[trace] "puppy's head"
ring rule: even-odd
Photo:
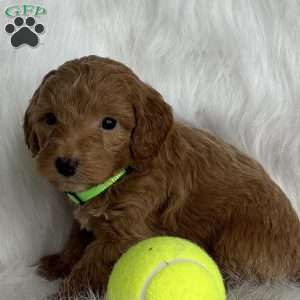
[[[157,154],[167,135],[172,125],[173,121],[171,109],[163,100],[159,93],[141,81],[129,68],[115,61],[94,56],[90,56],[67,62],[56,70],[50,72],[46,75],[38,89],[36,90],[26,111],[24,121],[24,129],[26,142],[32,153],[36,158],[39,171],[62,191],[81,191],[106,179],[119,169],[131,165],[138,167],[147,165]]]

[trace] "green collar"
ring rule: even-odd
[[[105,182],[97,185],[85,191],[79,192],[65,192],[65,193],[74,203],[79,204],[84,204],[93,198],[103,193],[104,192],[116,182],[129,172],[129,168],[123,169],[125,168],[123,168],[115,175],[106,180]]]

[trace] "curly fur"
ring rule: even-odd
[[[133,167],[133,172],[111,188],[108,192],[77,209],[72,234],[62,253],[41,259],[40,272],[49,279],[65,276],[60,293],[81,292],[89,286],[93,290],[104,290],[113,264],[129,247],[140,240],[157,235],[174,235],[190,239],[204,248],[218,263],[228,285],[236,285],[239,281],[248,280],[256,283],[287,279],[295,281],[300,279],[300,225],[298,217],[284,193],[271,179],[258,162],[250,158],[230,145],[204,131],[174,121],[171,108],[157,91],[143,82],[128,68],[119,62],[94,56],[90,56],[68,62],[47,75],[35,93],[25,115],[24,126],[26,141],[37,161],[39,171],[61,191],[81,191],[106,179],[120,168],[129,165]],[[59,174],[55,167],[55,159],[60,156],[78,158],[79,166],[75,175],[67,178]],[[117,118],[118,124],[115,129],[107,131],[100,128],[101,120],[107,116]],[[45,124],[44,115],[50,112],[55,113],[58,123],[51,126]]]

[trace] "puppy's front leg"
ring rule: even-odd
[[[63,252],[46,256],[40,259],[39,264],[38,271],[39,275],[48,279],[49,280],[54,280],[69,275],[74,265],[79,261],[82,256],[84,252],[85,247],[93,240],[93,234],[85,230],[81,230],[79,223],[77,221],[73,221],[72,228],[70,235],[64,247]]]
[[[83,256],[82,257],[73,268],[69,276],[64,279],[59,288],[59,293],[60,297],[71,297],[84,294],[88,292],[88,288],[94,292],[103,292],[104,283],[105,283],[109,275],[111,269],[111,265],[105,264],[103,260],[101,255],[103,251],[103,245],[97,241],[94,241],[86,248]]]
[[[93,291],[103,293],[106,287],[110,273],[114,264],[127,249],[139,241],[160,233],[146,224],[148,210],[145,209],[143,205],[133,205],[132,199],[127,201],[123,197],[122,202],[128,204],[124,207],[118,200],[118,203],[110,202],[105,215],[96,216],[95,205],[81,209],[76,215],[79,220],[82,218],[86,222],[88,214],[89,216],[88,226],[94,233],[97,239],[87,247],[82,258],[74,267],[70,275],[64,281],[61,286],[60,293],[64,295],[70,295],[82,293],[89,288]]]

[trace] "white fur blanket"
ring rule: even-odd
[[[29,1],[25,4],[41,5],[47,9],[47,14],[36,19],[45,26],[45,33],[40,36],[40,44],[36,49],[26,45],[15,49],[10,43],[10,36],[4,29],[6,24],[14,21],[5,15],[4,10],[23,1],[1,0],[0,7],[0,227],[0,300],[22,300],[40,299],[55,289],[55,285],[45,281],[35,275],[32,265],[43,255],[57,251],[61,248],[70,226],[70,215],[59,194],[34,170],[34,162],[24,145],[21,125],[24,111],[30,97],[45,73],[69,59],[89,54],[112,57],[127,64],[143,79],[153,85],[173,107],[177,117],[208,129],[258,159],[290,198],[295,208],[300,212],[300,51],[300,6],[297,0],[188,0],[162,0],[158,1],[136,0],[69,0]],[[300,287],[282,282],[272,286],[251,286],[246,283],[239,289],[231,291],[230,299],[300,300]]]

